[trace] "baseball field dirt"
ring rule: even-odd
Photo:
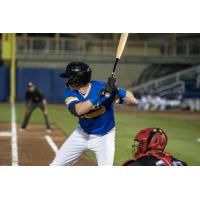
[[[11,140],[10,136],[0,136],[0,165],[8,166],[11,165],[11,161],[12,157],[11,152]],[[0,125],[0,133],[6,134],[4,133],[10,133],[10,125],[5,123],[4,123]]]
[[[19,127],[17,127],[18,161],[19,166],[48,166],[55,157],[55,153],[53,149],[46,139],[46,135],[53,141],[58,149],[63,144],[66,139],[66,137],[61,130],[56,127],[57,126],[52,126],[53,133],[47,134],[45,130],[44,125],[38,124],[30,124],[25,132],[19,132]],[[8,166],[12,164],[11,143],[11,136],[0,136],[0,165],[8,165]],[[75,165],[82,166],[89,166],[96,164],[90,160],[85,154],[80,159]],[[10,124],[1,124],[0,132],[10,132]]]

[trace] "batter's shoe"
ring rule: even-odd
[[[20,127],[19,132],[25,132],[27,130],[25,128],[21,128]]]
[[[46,132],[47,133],[49,134],[53,132],[52,131],[51,129],[47,129]]]

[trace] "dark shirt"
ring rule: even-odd
[[[145,156],[140,158],[135,161],[136,160],[129,160],[126,164],[126,166],[165,166],[165,163],[161,160],[157,159],[156,157],[149,155],[150,156]],[[188,165],[184,162],[177,159],[173,157],[171,157],[172,159],[172,166],[186,166]]]
[[[32,101],[32,103],[37,103],[41,102],[44,98],[44,95],[36,89],[35,88],[34,92],[27,91],[25,95],[25,100],[28,101]]]

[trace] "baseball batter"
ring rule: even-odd
[[[116,81],[114,78],[110,80],[108,84],[98,81],[91,81],[91,74],[92,72],[90,68],[87,64],[80,62],[73,62],[68,65],[65,72],[60,75],[61,77],[66,78],[66,86],[64,93],[65,102],[68,109],[72,114],[79,118],[79,123],[76,129],[62,146],[51,164],[53,166],[66,166],[73,165],[86,150],[90,150],[94,151],[99,166],[108,165],[112,166],[113,164],[115,148],[115,124],[113,104],[117,102],[126,104],[131,106],[137,103],[137,101],[132,93],[121,88],[117,88],[115,83]],[[105,96],[106,91],[112,92],[109,98]]]

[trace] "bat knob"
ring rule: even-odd
[[[105,95],[106,98],[108,98],[112,95],[108,92],[106,92]]]

